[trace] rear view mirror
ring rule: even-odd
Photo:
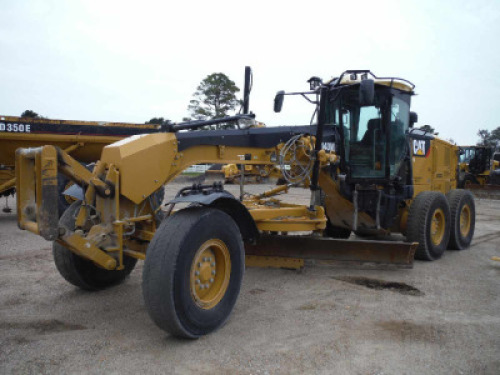
[[[281,110],[283,105],[285,91],[281,90],[282,91],[278,91],[275,97],[274,102],[274,112],[278,113],[282,111]]]
[[[373,105],[374,101],[375,88],[374,87],[374,81],[370,79],[360,80],[360,85],[359,98],[360,106],[369,106]]]
[[[409,127],[412,128],[417,121],[418,123],[418,116],[416,112],[411,111],[410,114],[409,123]]]

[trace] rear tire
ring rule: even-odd
[[[419,242],[415,255],[415,259],[431,261],[439,259],[442,255],[447,247],[449,241],[450,231],[450,211],[448,203],[445,196],[441,192],[425,191],[417,195],[410,207],[407,226],[407,240],[413,242]]]
[[[66,248],[57,242],[53,242],[53,255],[56,267],[63,278],[70,283],[82,289],[92,291],[100,290],[121,283],[129,275],[136,265],[137,259],[124,256],[124,264],[125,268],[122,270],[107,270],[99,267],[92,262],[77,255]],[[64,212],[59,221],[60,225],[70,230],[75,230],[75,214],[81,205],[81,201],[76,201]]]
[[[469,247],[473,237],[475,228],[475,206],[473,194],[469,190],[453,189],[446,196],[448,200],[450,208],[451,225],[450,226],[450,239],[448,249],[457,250],[462,250]]]
[[[207,334],[221,327],[227,320],[237,300],[244,272],[244,247],[238,226],[230,216],[220,210],[202,207],[190,207],[182,210],[167,218],[156,232],[148,248],[143,273],[142,288],[146,307],[151,318],[160,328],[177,337],[194,339]]]

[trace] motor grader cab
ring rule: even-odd
[[[195,338],[214,331],[227,320],[237,299],[245,266],[300,268],[306,259],[388,263],[407,267],[412,266],[415,250],[422,259],[438,259],[451,237],[463,248],[469,245],[473,230],[474,206],[469,196],[451,189],[444,179],[452,177],[438,168],[446,163],[428,156],[450,148],[424,135],[414,135],[423,148],[421,168],[426,171],[418,185],[421,190],[449,190],[449,203],[440,191],[424,191],[416,196],[417,174],[412,172],[418,152],[410,149],[410,100],[414,87],[405,80],[378,78],[368,72],[349,71],[329,83],[313,81],[309,92],[295,94],[307,97],[315,106],[315,119],[311,125],[219,130],[199,130],[206,126],[229,121],[251,120],[253,116],[248,112],[228,118],[171,125],[162,133],[134,136],[105,147],[93,170],[89,171],[61,149],[51,146],[18,150],[16,163],[18,226],[52,241],[56,267],[66,280],[82,289],[99,290],[121,282],[130,273],[138,259],[145,260],[142,285],[146,308],[154,322],[161,328],[177,336]],[[286,184],[257,195],[243,194],[234,198],[220,183],[184,187],[162,208],[152,198],[155,192],[193,164],[279,165]],[[55,182],[62,173],[85,188],[81,200],[75,203],[58,219]],[[406,231],[409,241],[373,241],[344,239],[352,231]],[[312,193],[309,206],[282,201],[292,186],[308,186]],[[275,100],[275,110],[281,109],[285,93],[281,91]],[[428,180],[442,181],[431,173],[442,174],[443,184],[434,185]]]
[[[335,148],[338,158],[327,168],[319,169],[319,181],[322,192],[322,203],[329,219],[326,231],[330,236],[345,238],[353,231],[361,237],[400,231],[408,240],[420,243],[415,255],[417,259],[434,260],[440,258],[447,247],[461,249],[469,246],[474,230],[474,202],[471,194],[462,190],[456,190],[456,167],[458,151],[456,147],[425,132],[412,128],[418,116],[410,110],[411,98],[414,93],[414,85],[407,80],[391,77],[387,78],[377,77],[369,71],[361,70],[345,71],[341,76],[323,84],[317,77],[310,78],[311,92],[287,93],[279,92],[275,99],[275,110],[280,112],[284,95],[296,95],[315,94],[319,121],[318,129],[329,129],[336,134]]]
[[[407,137],[410,127],[410,116],[415,121],[416,114],[410,112],[410,102],[414,86],[407,81],[400,79],[384,80],[378,78],[378,85],[374,84],[375,80],[369,79],[369,72],[347,72],[334,83],[335,89],[331,91],[324,113],[326,124],[337,125],[340,141],[338,145],[340,160],[339,166],[333,177],[337,179],[340,194],[354,204],[353,216],[351,228],[356,231],[384,228],[388,229],[394,226],[400,207],[400,203],[412,198],[414,194]],[[371,224],[357,221],[359,212],[366,212],[375,222]],[[337,220],[337,225],[342,226],[342,220]]]

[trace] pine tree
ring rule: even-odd
[[[241,102],[237,98],[235,94],[241,90],[223,73],[213,73],[204,79],[197,88],[196,92],[193,94],[194,98],[188,107],[192,118],[196,120],[203,120],[221,118],[230,115],[230,112],[234,111]],[[222,124],[217,127],[224,128],[232,128],[235,124]]]

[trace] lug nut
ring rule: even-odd
[[[215,262],[212,262],[211,265],[213,267],[215,267],[216,263],[215,265]]]
[[[214,281],[214,279],[212,277],[210,280],[210,283],[213,283]]]
[[[214,270],[213,269],[211,273],[213,273],[211,274],[215,276],[216,275],[216,271]]]
[[[198,267],[201,267],[202,265],[202,263],[200,261],[198,264]]]
[[[207,288],[208,289],[210,285],[207,283],[205,286],[205,288]]]
[[[196,284],[200,284],[201,283],[199,279],[198,278],[195,282]]]
[[[198,276],[199,276],[200,272],[199,271],[195,271],[195,275]]]

